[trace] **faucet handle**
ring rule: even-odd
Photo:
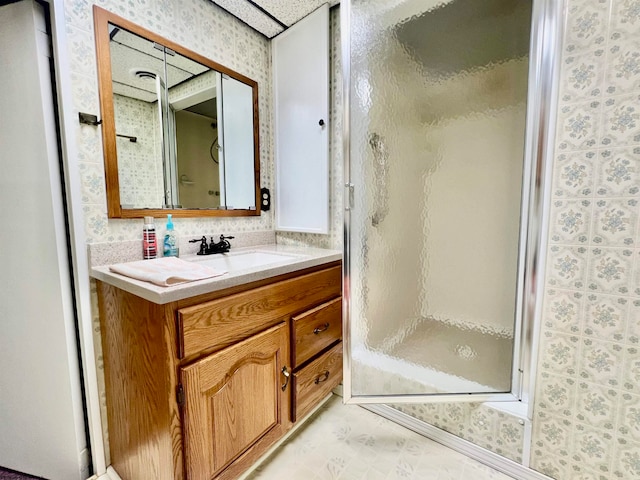
[[[195,243],[200,242],[204,244],[206,244],[206,238],[207,237],[203,236],[201,238],[189,240],[189,243]]]
[[[220,241],[222,241],[228,239],[233,239],[236,237],[232,236],[228,236],[220,235]]]
[[[199,250],[198,255],[204,255],[206,252],[208,245],[207,246],[207,241],[205,236],[200,237],[202,238],[189,240],[189,243],[195,243],[200,242],[200,246]]]

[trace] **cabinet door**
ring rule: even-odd
[[[184,444],[187,478],[191,480],[209,480],[219,475],[224,469],[232,464],[229,477],[233,478],[248,466],[288,429],[289,387],[281,388],[288,383],[282,372],[289,356],[286,324],[282,323],[181,369],[181,379],[185,394],[183,417]]]
[[[276,230],[325,234],[329,231],[329,5],[325,4],[272,40],[274,126],[276,191],[275,202]]]

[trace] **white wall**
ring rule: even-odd
[[[29,0],[0,8],[0,109],[0,155],[3,173],[0,177],[0,223],[0,244],[3,250],[2,281],[0,292],[0,317],[2,321],[0,346],[0,465],[53,480],[86,479],[89,472],[81,467],[81,456],[86,446],[83,419],[70,278],[68,263],[52,94],[47,53],[48,45],[41,8]]]

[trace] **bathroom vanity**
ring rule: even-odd
[[[341,264],[339,252],[311,248],[314,254],[288,258],[282,262],[229,273],[220,277],[169,287],[157,287],[109,272],[108,267],[93,268],[97,284],[104,358],[109,434],[112,464],[123,480],[191,480],[234,479],[244,472],[337,386],[342,377],[341,308]]]

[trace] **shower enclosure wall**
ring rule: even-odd
[[[417,402],[427,393],[430,399],[451,400],[453,394],[465,394],[469,400],[516,400],[520,398],[522,314],[527,308],[525,292],[535,280],[529,266],[534,249],[529,211],[540,198],[540,179],[530,174],[541,166],[536,164],[535,109],[527,107],[538,73],[538,63],[530,68],[530,51],[536,55],[534,2],[517,0],[478,0],[379,2],[356,0],[342,4],[342,25],[347,99],[345,169],[350,203],[345,216],[345,316],[348,341],[345,368],[345,389],[348,402]]]

